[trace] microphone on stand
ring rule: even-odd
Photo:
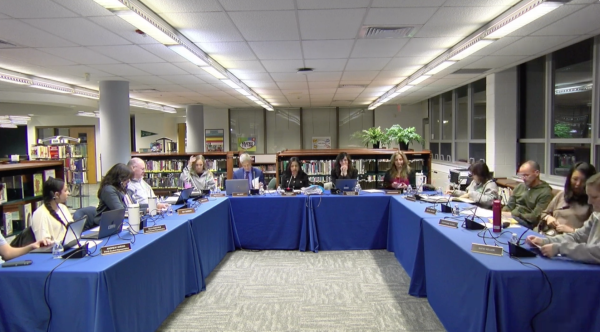
[[[293,177],[290,173],[290,179],[288,181],[287,188],[285,188],[285,192],[293,192],[293,190],[294,189],[290,188],[290,184],[293,178]]]
[[[488,180],[484,185],[479,199],[476,205],[471,218],[465,217],[465,226],[467,229],[474,230],[482,230],[486,228],[486,226],[474,221],[476,214],[476,212],[483,196],[486,186],[491,182],[495,182],[493,179],[492,180]]]
[[[441,205],[441,211],[445,213],[452,213],[452,209],[449,203],[450,203],[451,200],[454,192],[457,190],[455,189],[450,193],[448,201],[444,204],[443,202]]]

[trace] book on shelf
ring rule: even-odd
[[[54,169],[50,169],[48,170],[44,170],[43,174],[44,174],[43,180],[45,181],[49,178],[51,177],[56,178],[56,173]]]
[[[187,166],[187,160],[146,160],[146,171],[152,172],[163,171],[181,171],[186,164]]]
[[[7,212],[3,213],[2,233],[3,237],[10,236],[13,232],[12,213],[13,212]]]
[[[226,171],[227,169],[227,161],[223,159],[207,159],[205,160],[206,164],[206,169],[211,170],[214,172]]]
[[[33,187],[34,189],[33,196],[42,196],[43,194],[43,182],[44,182],[42,173],[37,173],[33,175]]]
[[[152,188],[175,188],[179,187],[179,174],[174,173],[166,174],[168,173],[163,174],[157,173],[147,173],[144,179]]]
[[[23,222],[24,228],[31,226],[32,208],[32,207],[31,203],[27,203],[25,204],[24,204],[19,207],[20,209],[19,214],[20,212],[20,218]]]
[[[6,183],[0,183],[0,204],[4,203],[8,200],[7,197],[7,192]]]

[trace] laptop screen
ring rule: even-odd
[[[73,241],[78,241],[84,228],[87,218],[87,216],[85,216],[80,219],[69,224],[68,225],[65,236],[63,241],[63,245],[67,245],[73,243],[75,242]]]

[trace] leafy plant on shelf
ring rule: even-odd
[[[371,144],[378,148],[381,141],[385,142],[386,138],[387,139],[385,134],[380,127],[373,127],[366,130],[358,131],[351,135],[355,138],[361,139],[362,143],[367,147]]]
[[[554,133],[557,138],[571,138],[571,128],[569,125],[562,123],[556,123],[554,127]]]
[[[405,144],[404,148],[408,150],[408,147],[411,143],[415,142],[423,144],[424,140],[416,131],[415,127],[402,128],[402,127],[396,124],[391,127],[386,129],[386,134],[387,138],[386,140],[390,142],[398,142],[400,145]]]

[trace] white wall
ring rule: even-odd
[[[428,107],[427,100],[411,105],[401,105],[399,112],[398,109],[398,105],[387,105],[379,107],[375,110],[375,127],[379,126],[383,129],[388,128],[395,124],[402,126],[403,128],[410,127],[415,127],[417,133],[422,136],[424,135],[422,122],[424,118],[428,118]],[[416,151],[424,149],[420,143],[414,143],[409,146]],[[392,146],[397,148],[397,144]]]
[[[224,108],[217,108],[206,106],[204,106],[204,123],[205,129],[224,129],[224,150],[229,151],[230,144],[229,129],[229,122],[228,109]]]
[[[158,138],[166,137],[171,139],[175,142],[177,142],[177,117],[170,114],[135,114],[135,127],[136,151],[142,148],[149,148],[151,143],[155,142]],[[154,135],[145,137],[141,137],[141,130],[155,133],[158,135]]]

